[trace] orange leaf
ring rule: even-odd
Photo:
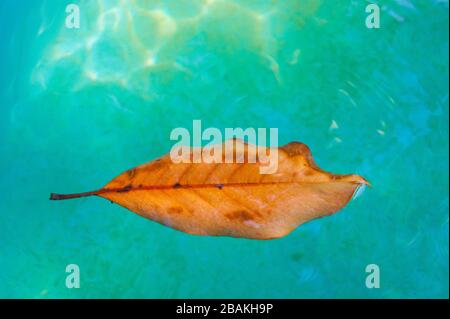
[[[95,195],[112,201],[146,218],[187,233],[199,235],[242,237],[257,239],[271,239],[285,236],[301,224],[313,219],[333,214],[347,204],[359,187],[365,184],[370,185],[364,178],[358,175],[336,175],[321,170],[315,163],[308,147],[304,143],[293,142],[278,148],[278,170],[273,174],[261,174],[260,169],[263,164],[259,159],[254,163],[248,161],[248,152],[257,147],[238,140],[230,140],[222,145],[231,141],[235,142],[231,149],[236,159],[240,154],[244,159],[244,163],[174,163],[168,155],[127,171],[112,180],[99,190],[85,193],[66,195],[51,194],[51,200],[67,199]],[[195,149],[189,149],[191,158]]]

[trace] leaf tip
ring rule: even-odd
[[[353,183],[362,185],[366,185],[370,187],[372,187],[372,185],[368,180],[361,176],[356,174],[350,174],[348,175],[341,175],[337,178],[341,181]]]
[[[371,183],[366,179],[363,177],[358,175],[360,179],[359,182],[360,184],[365,185],[371,188],[373,187]]]

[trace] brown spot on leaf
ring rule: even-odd
[[[145,169],[148,173],[155,172],[159,170],[164,168],[164,163],[161,161],[156,161],[152,163],[152,164],[145,168]]]
[[[121,193],[123,192],[127,192],[131,190],[132,189],[132,185],[130,184],[128,185],[123,188],[117,191]]]
[[[306,176],[311,176],[317,173],[313,170],[311,169],[305,169],[304,174]]]
[[[128,175],[128,176],[130,179],[134,177],[136,173],[136,169],[131,169],[127,171]]]
[[[247,221],[255,219],[254,218],[250,212],[243,210],[239,210],[225,215],[228,219],[233,220],[241,221],[242,222]]]
[[[169,213],[172,214],[179,214],[183,213],[183,208],[179,207],[170,207],[168,210]]]

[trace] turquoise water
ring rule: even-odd
[[[80,29],[65,29],[65,3],[61,1],[20,1],[6,0],[0,1],[0,103],[0,297],[51,298],[190,298],[219,297],[326,298],[386,298],[449,297],[448,104],[448,0],[409,0],[381,1],[381,28],[366,29],[366,1],[270,0],[78,1],[81,12]],[[359,173],[374,185],[336,215],[304,224],[286,238],[270,241],[190,236],[151,222],[97,197],[61,202],[49,202],[49,192],[77,192],[97,189],[119,173],[168,152],[173,144],[168,137],[173,127],[191,127],[193,119],[201,119],[204,127],[278,127],[280,145],[295,140],[309,144],[320,167],[336,173]],[[365,266],[374,263],[380,267],[380,289],[365,288]],[[68,290],[65,285],[67,264],[79,264],[81,288]]]

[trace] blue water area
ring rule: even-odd
[[[448,0],[394,0],[376,1],[380,10],[380,28],[366,27],[368,1],[279,0],[73,1],[80,10],[80,28],[67,28],[66,1],[1,0],[0,5],[0,231],[0,298],[152,298],[255,297],[286,298],[449,298],[449,127]],[[168,136],[175,127],[191,128],[193,119],[201,119],[203,127],[279,128],[279,144],[298,141],[308,144],[321,168],[336,173],[357,173],[367,178],[374,185],[335,215],[306,223],[284,238],[266,241],[189,235],[147,220],[99,197],[57,202],[49,201],[50,192],[71,193],[97,189],[119,173],[167,153],[174,143]],[[66,288],[66,265],[79,265],[80,289]],[[366,288],[366,266],[375,263],[380,271],[380,288]]]

